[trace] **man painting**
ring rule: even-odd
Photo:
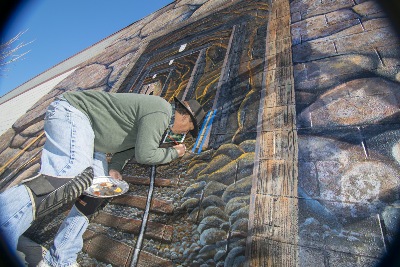
[[[169,128],[173,133],[180,134],[190,133],[196,138],[199,129],[199,125],[205,114],[201,106],[196,100],[182,101],[176,98],[172,105],[160,97],[147,95],[127,93],[109,93],[94,91],[85,91],[81,92],[68,92],[57,98],[47,109],[44,129],[47,137],[42,153],[40,174],[22,184],[11,188],[0,194],[0,232],[8,241],[11,249],[16,250],[18,239],[29,227],[34,220],[49,213],[62,205],[79,197],[63,222],[55,238],[52,246],[38,266],[77,266],[77,255],[83,246],[82,236],[89,223],[88,218],[103,201],[81,194],[91,183],[94,176],[110,176],[116,179],[123,179],[120,172],[127,160],[133,157],[138,163],[151,165],[164,164],[183,156],[187,150],[184,144],[178,144],[164,149],[159,146],[165,131]],[[109,165],[106,160],[106,153],[113,153]]]

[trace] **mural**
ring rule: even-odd
[[[390,246],[396,234],[400,213],[399,187],[400,133],[399,127],[400,75],[399,41],[386,15],[375,1],[340,0],[327,2],[306,0],[247,1],[203,0],[190,1],[180,0],[121,30],[119,38],[102,52],[88,60],[44,97],[0,137],[1,188],[9,187],[36,173],[40,166],[40,152],[46,137],[42,134],[44,112],[55,96],[71,90],[95,90],[159,95],[172,103],[174,95],[186,99],[196,99],[215,115],[209,117],[209,127],[202,132],[201,141],[188,137],[186,142],[193,150],[182,159],[157,168],[157,176],[150,216],[139,258],[139,266],[244,266],[246,260],[252,266],[374,266]],[[83,266],[130,266],[140,231],[149,184],[149,167],[137,164],[132,160],[124,167],[123,176],[131,185],[127,194],[106,202],[91,220],[78,261]],[[25,235],[47,249],[52,243],[55,233],[70,207],[66,207],[35,223]]]
[[[334,6],[312,7],[304,1],[291,2],[292,26],[293,71],[296,93],[296,105],[299,151],[299,197],[303,198],[299,205],[299,232],[300,242],[309,248],[300,251],[301,261],[308,261],[318,264],[328,260],[331,266],[340,266],[345,263],[356,266],[372,266],[393,241],[399,219],[399,162],[397,156],[397,148],[399,141],[399,127],[398,123],[399,109],[399,41],[381,7],[375,1],[342,1]],[[324,246],[326,250],[316,249]]]

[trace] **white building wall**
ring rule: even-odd
[[[31,89],[26,91],[19,95],[1,104],[0,105],[0,135],[2,134],[12,126],[16,120],[26,113],[26,111],[32,107],[39,99],[49,92],[60,82],[68,76],[75,71],[75,68],[52,79]]]

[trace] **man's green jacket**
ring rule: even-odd
[[[167,163],[178,157],[178,152],[173,148],[159,148],[160,142],[165,131],[168,127],[172,116],[172,107],[167,101],[162,98],[157,96],[129,93],[109,93],[97,91],[83,91],[81,92],[68,92],[63,94],[66,100],[73,106],[86,114],[90,121],[95,135],[94,142],[94,150],[106,153],[113,153],[111,161],[109,165],[109,169],[121,170],[127,160],[134,157],[138,163],[145,164],[162,164]]]

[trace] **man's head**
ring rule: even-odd
[[[192,136],[196,138],[198,134],[199,130],[199,126],[205,115],[205,113],[201,105],[195,100],[182,101],[175,97],[175,120],[172,129],[173,133],[179,133],[177,134],[190,132]]]

